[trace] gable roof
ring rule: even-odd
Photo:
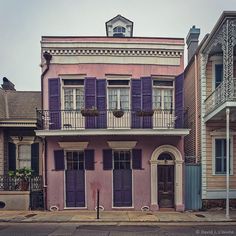
[[[41,94],[40,92],[28,91],[18,91],[4,90],[0,89],[0,119],[3,120],[22,120],[20,119],[29,120],[36,119],[36,108],[41,108]]]
[[[223,24],[224,24],[226,20],[232,18],[236,18],[236,11],[224,11],[221,15],[214,27],[209,35],[209,36],[205,42],[202,46],[201,51],[204,52],[204,51],[211,42],[214,37],[220,29]]]
[[[119,14],[118,15],[114,17],[105,23],[106,29],[106,34],[108,37],[108,25],[111,24],[116,21],[120,20],[126,22],[126,24],[132,25],[131,26],[131,31],[132,29],[131,33],[131,37],[133,37],[133,25],[134,23],[128,19]]]

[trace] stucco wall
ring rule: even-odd
[[[54,160],[53,151],[61,148],[57,145],[58,141],[89,141],[88,149],[95,149],[95,171],[86,171],[86,201],[87,209],[94,210],[96,203],[96,191],[98,187],[100,190],[100,205],[104,206],[105,210],[112,210],[112,170],[103,170],[102,155],[102,150],[109,148],[106,141],[116,141],[120,140],[125,141],[137,141],[136,148],[142,149],[142,164],[143,170],[133,170],[133,201],[134,209],[139,210],[145,205],[150,205],[150,188],[151,184],[150,182],[151,178],[150,173],[150,161],[152,153],[158,146],[166,144],[176,146],[181,152],[183,155],[183,140],[179,137],[137,137],[133,136],[127,137],[100,137],[68,138],[64,139],[48,138],[48,155],[47,159],[48,171],[48,186],[47,190],[48,208],[53,205],[57,205],[62,210],[64,207],[65,196],[64,189],[64,171],[54,171]]]
[[[30,203],[29,196],[29,192],[27,191],[0,191],[0,202],[6,203],[4,208],[1,208],[1,210],[29,210],[29,201]]]

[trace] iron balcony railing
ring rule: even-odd
[[[206,111],[206,115],[207,115],[226,102],[231,101],[236,101],[236,78],[235,78],[228,80],[224,80],[207,98],[205,101]]]
[[[108,110],[104,111],[88,109],[88,111],[80,110],[37,110],[37,126],[39,130],[66,130],[89,129],[141,129],[164,128],[185,128],[184,119],[184,114],[183,110],[176,112],[173,110],[159,110],[143,111],[123,110],[119,111],[115,110]]]
[[[14,177],[6,175],[0,175],[0,191],[29,191],[33,192],[35,191],[39,191],[43,189],[43,181],[42,176],[33,176],[29,178],[25,179],[23,179],[19,177]]]

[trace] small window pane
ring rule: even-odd
[[[64,91],[64,106],[65,110],[73,110],[73,89],[69,88],[65,88]]]

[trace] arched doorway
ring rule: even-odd
[[[157,183],[158,187],[157,192],[158,190],[158,202],[159,208],[173,208],[174,206],[174,162],[173,158],[170,153],[165,152],[161,154],[160,154],[158,158],[158,162],[157,169],[158,178]]]
[[[184,211],[183,196],[183,161],[182,156],[179,150],[175,147],[171,145],[163,145],[154,150],[152,154],[150,162],[151,164],[151,209],[157,210],[161,207],[175,207],[176,211]],[[167,195],[168,195],[168,191],[173,195],[168,198]],[[158,180],[160,177],[160,181]],[[162,197],[162,199],[158,198]],[[162,186],[165,185],[165,187]]]

